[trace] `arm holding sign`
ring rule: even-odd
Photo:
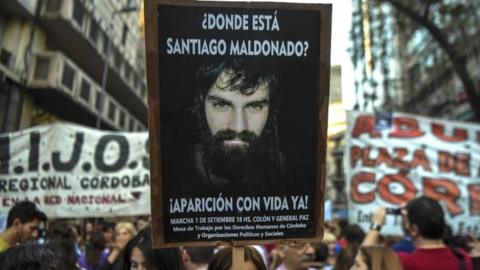
[[[382,227],[385,223],[385,220],[387,212],[385,207],[380,207],[373,213],[372,218],[372,223],[370,229],[367,233],[362,243],[362,246],[365,246],[378,245],[379,235],[380,237],[380,231]]]

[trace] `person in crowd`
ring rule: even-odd
[[[4,252],[0,253],[0,269],[5,270],[73,270],[76,268],[63,268],[60,264],[60,259],[58,256],[58,250],[55,246],[48,243],[42,245],[34,241],[27,241],[13,246]]]
[[[323,237],[322,242],[328,246],[328,251],[327,264],[330,265],[334,265],[335,263],[336,258],[337,254],[339,251],[339,245],[334,234],[327,232],[325,232]]]
[[[125,270],[155,270],[159,269],[161,270],[165,269],[172,270],[183,270],[184,268],[182,261],[180,250],[179,248],[172,248],[152,249],[152,241],[150,232],[150,228],[146,228],[138,233],[131,241],[130,240],[125,248],[123,259],[124,257],[123,268]]]
[[[34,239],[38,237],[40,222],[45,222],[47,219],[46,215],[36,207],[35,203],[28,201],[22,201],[11,208],[7,216],[6,230],[0,234],[0,252],[4,251],[15,244]]]
[[[102,222],[101,226],[101,230],[105,239],[106,244],[106,248],[110,250],[111,249],[112,249],[115,243],[114,242],[114,238],[115,234],[114,232],[115,224],[110,222]]]
[[[402,210],[402,223],[412,240],[416,249],[411,253],[401,252],[397,253],[404,270],[456,269],[461,269],[472,270],[473,268],[471,259],[467,253],[459,249],[452,249],[446,246],[443,239],[445,220],[443,211],[439,203],[435,200],[425,196],[421,196],[409,202]],[[366,246],[378,244],[381,228],[385,222],[386,214],[386,209],[382,207],[375,211],[372,217],[372,225],[362,245]]]
[[[353,265],[358,251],[358,247],[346,247],[341,250],[338,254],[335,263],[333,270],[349,270]]]
[[[83,228],[81,237],[82,239],[80,243],[81,252],[82,254],[84,253],[89,242],[92,234],[95,228],[94,221],[92,220],[85,220],[84,225],[83,223]]]
[[[232,269],[232,260],[233,254],[232,256],[233,248],[231,247],[223,247],[214,255],[210,262],[208,266],[208,270],[228,270]],[[250,246],[244,246],[244,264],[241,270],[267,270],[266,265],[265,265],[261,256],[255,248]]]
[[[307,264],[310,270],[311,269],[333,270],[333,266],[329,264],[327,260],[329,256],[329,249],[328,245],[323,242],[318,242],[320,243],[316,243],[312,244],[313,247],[315,252],[314,254],[314,258],[312,262]]]
[[[75,238],[76,236],[72,230],[70,225],[66,222],[61,220],[55,220],[49,224],[47,234],[46,242],[51,244],[55,247],[56,251],[55,255],[59,261],[59,269],[77,269],[77,262],[78,258],[76,253]]]
[[[209,261],[211,260],[214,254],[214,247],[205,246],[207,247],[182,247],[181,250],[183,263],[186,270],[202,270],[207,269]]]
[[[137,231],[140,231],[144,229],[149,226],[149,216],[141,216],[137,218],[135,222],[135,226]]]
[[[365,235],[365,233],[359,225],[355,224],[351,225],[348,225],[342,229],[342,234],[346,242],[346,246],[350,247],[357,248],[360,246],[364,239]]]
[[[277,249],[276,257],[272,263],[274,269],[280,270],[301,269],[308,269],[308,265],[313,262],[315,251],[310,243],[292,243],[290,244],[282,245]]]
[[[106,262],[108,254],[108,249],[106,249],[106,242],[104,236],[102,232],[96,229],[91,235],[90,240],[86,248],[85,254],[81,256],[78,260],[79,266],[87,270],[96,270],[100,268]]]
[[[382,246],[361,246],[355,258],[355,261],[353,265],[350,269],[353,270],[402,270],[402,266],[398,258],[393,251],[386,247]]]
[[[137,233],[135,226],[129,222],[119,222],[115,227],[115,239],[114,244],[111,250],[109,255],[108,255],[106,263],[101,266],[100,270],[119,270],[123,268],[123,259],[121,256],[126,245]]]

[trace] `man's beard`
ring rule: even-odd
[[[261,174],[260,168],[262,161],[265,162],[267,148],[263,135],[259,136],[250,131],[244,131],[240,133],[230,130],[221,130],[211,137],[204,143],[205,163],[206,168],[214,175],[222,177],[231,184],[240,183],[246,178],[258,178]],[[229,145],[224,142],[232,140],[239,140],[243,143],[239,145]]]

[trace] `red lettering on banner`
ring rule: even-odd
[[[470,154],[461,153],[454,155],[444,151],[438,151],[438,163],[439,171],[443,173],[453,172],[458,175],[465,176],[470,176]]]
[[[413,118],[401,117],[397,117],[393,119],[393,130],[389,135],[389,137],[394,138],[417,138],[422,136],[426,133],[420,130],[417,120]]]
[[[458,128],[456,128],[455,127],[453,136],[446,135],[444,132],[445,132],[444,124],[438,123],[432,123],[432,132],[435,136],[441,140],[448,142],[459,142],[467,140],[467,130]]]
[[[351,186],[351,193],[350,195],[353,201],[357,203],[364,204],[374,201],[375,197],[375,193],[376,192],[372,191],[365,193],[360,193],[359,188],[359,186],[363,183],[375,183],[375,174],[371,173],[363,172],[357,174],[352,177]]]
[[[383,162],[386,166],[391,167],[393,166],[393,161],[390,156],[386,148],[381,147],[379,148],[378,149],[378,155],[376,165],[377,166],[381,165]]]
[[[451,216],[455,216],[461,214],[463,211],[461,207],[456,202],[460,195],[460,191],[458,187],[452,180],[436,178],[429,178],[425,177],[423,180],[424,195],[433,199],[445,202],[448,210]]]
[[[374,167],[376,163],[375,160],[370,159],[370,152],[371,148],[369,147],[363,149],[363,154],[362,158],[363,162],[362,165],[365,166],[370,167]]]
[[[353,138],[358,138],[361,134],[365,133],[369,134],[369,136],[373,138],[377,138],[381,136],[379,132],[374,128],[374,119],[372,116],[368,116],[364,115],[365,116],[360,116],[356,119],[352,134]]]
[[[405,161],[402,159],[408,154],[408,150],[405,148],[394,148],[394,151],[396,155],[396,157],[394,160],[394,167],[404,170],[410,169],[409,168],[409,164]]]
[[[352,146],[350,150],[350,163],[352,168],[354,168],[355,167],[357,162],[360,158],[361,157],[362,149],[360,147],[356,146]]]
[[[396,174],[394,175],[386,175],[379,181],[378,186],[378,191],[381,198],[388,202],[392,204],[399,204],[407,202],[415,198],[417,191],[413,184],[405,175],[401,174]],[[405,188],[405,192],[402,194],[394,194],[390,192],[389,187],[391,183],[399,183]]]
[[[420,149],[414,152],[413,159],[410,166],[411,168],[415,168],[419,166],[420,166],[426,171],[431,171],[431,168],[428,160],[424,150]]]
[[[468,185],[469,195],[470,215],[475,216],[480,216],[480,184],[470,184],[472,185]]]

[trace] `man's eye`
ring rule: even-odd
[[[213,104],[213,108],[218,111],[224,111],[228,108],[229,104],[225,102],[214,102]]]
[[[265,105],[263,104],[250,104],[248,107],[249,110],[252,111],[259,111],[263,109]]]

